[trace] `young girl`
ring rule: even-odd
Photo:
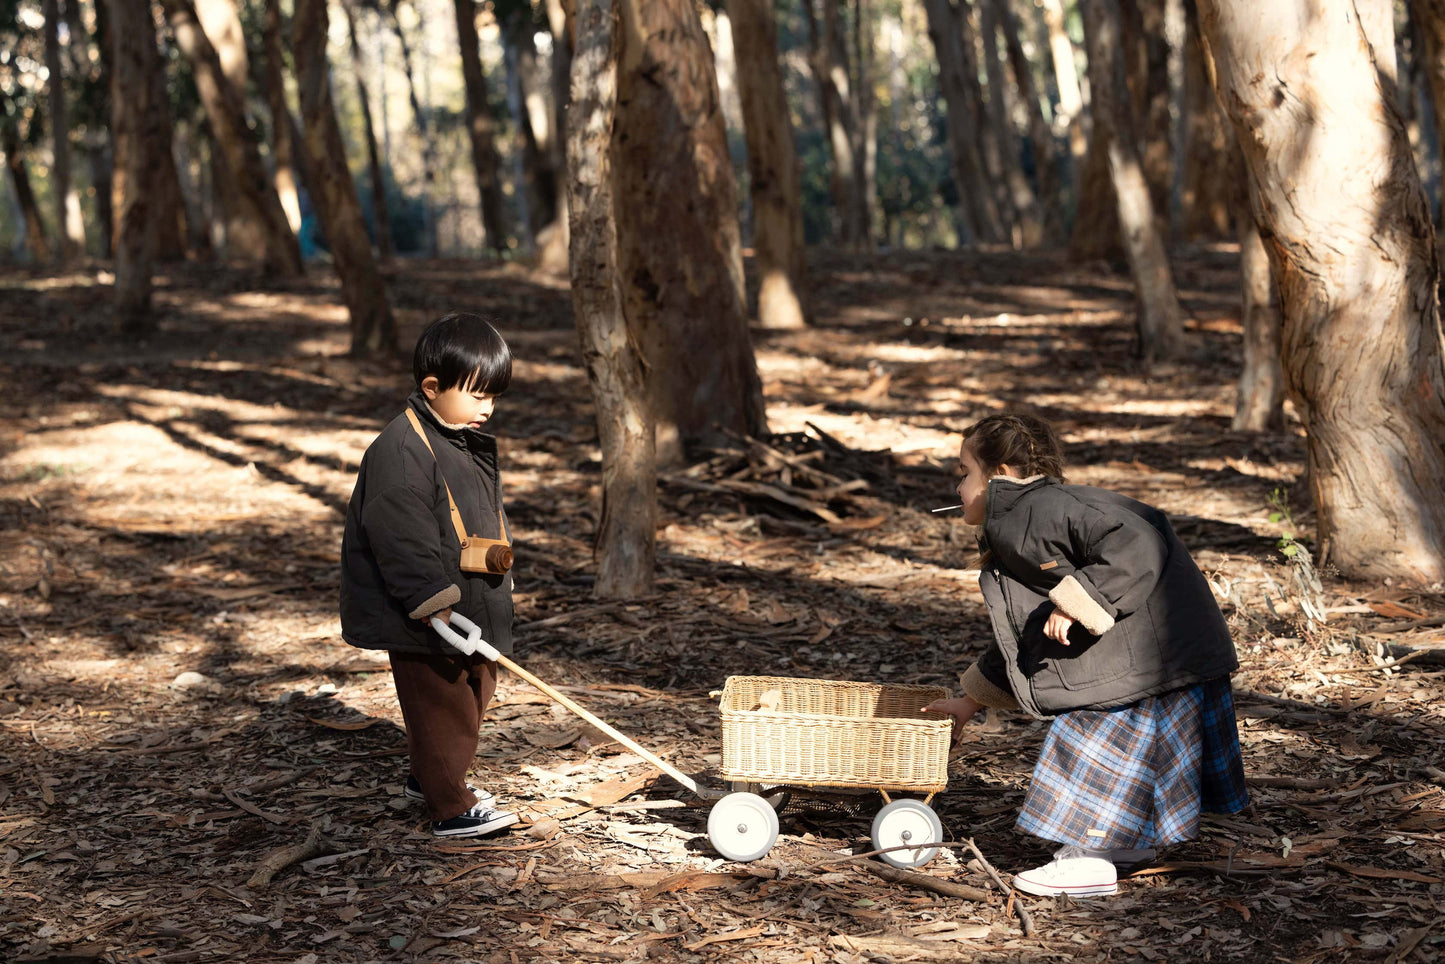
[[[1051,862],[1014,876],[1014,887],[1029,894],[1107,895],[1117,892],[1117,867],[1154,859],[1155,847],[1196,838],[1201,810],[1232,814],[1248,804],[1228,676],[1238,665],[1228,628],[1207,583],[1161,511],[1110,491],[1063,483],[1061,446],[1050,424],[1027,415],[994,415],[967,429],[959,458],[964,522],[981,527],[981,585],[996,640],[962,678],[964,697],[934,702],[927,709],[951,714],[959,726],[983,707],[1022,708],[1038,718],[1053,717],[1017,827],[1063,846]]]
[[[453,608],[479,625],[485,639],[501,653],[512,653],[512,573],[461,569],[461,532],[486,539],[509,540],[499,479],[496,438],[482,430],[511,379],[513,356],[492,324],[475,314],[451,313],[433,322],[420,336],[412,358],[415,387],[402,414],[394,418],[365,452],[348,509],[343,537],[340,606],[343,639],[355,647],[387,651],[405,724],[410,762],[404,793],[427,804],[434,836],[488,836],[516,824],[518,816],[496,806],[494,794],[467,783],[483,717],[497,686],[497,664],[478,654],[466,656],[448,646],[429,625],[433,616],[447,621]]]

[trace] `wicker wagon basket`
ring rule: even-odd
[[[721,774],[724,780],[808,787],[839,787],[940,792],[946,787],[951,717],[923,713],[920,708],[949,694],[942,687],[767,677],[734,676],[727,679],[721,699],[723,758]]]

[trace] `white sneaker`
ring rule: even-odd
[[[491,792],[473,785],[468,784],[467,788],[474,793],[476,800],[475,807],[491,807],[495,805],[495,797]],[[419,784],[413,775],[408,775],[404,790],[405,797],[421,801],[425,799]]]
[[[1013,885],[1018,891],[1039,896],[1066,894],[1075,897],[1111,895],[1117,893],[1117,873],[1114,863],[1101,857],[1089,856],[1056,856],[1054,860],[1042,866],[1014,875]],[[1079,848],[1072,848],[1074,852],[1084,852]]]

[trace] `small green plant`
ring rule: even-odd
[[[1306,640],[1317,641],[1326,622],[1324,590],[1307,544],[1299,533],[1288,504],[1287,491],[1277,487],[1267,500],[1270,507],[1269,522],[1284,526],[1276,546],[1284,560],[1285,574],[1282,583],[1267,575],[1271,588],[1293,613],[1277,611],[1268,591],[1265,595],[1265,601],[1272,614],[1288,618],[1297,625]]]

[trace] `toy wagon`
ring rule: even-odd
[[[735,861],[758,860],[770,850],[780,833],[777,813],[794,791],[879,791],[885,804],[872,821],[871,837],[883,860],[897,867],[918,867],[934,859],[942,842],[942,823],[928,804],[946,786],[952,717],[922,712],[922,707],[949,694],[942,687],[767,677],[729,676],[722,692],[723,779],[734,787],[730,793],[709,789],[545,683],[481,639],[479,626],[455,611],[448,623],[433,617],[430,625],[458,651],[494,660],[662,770],[702,800],[715,801],[708,817],[708,839],[721,855]],[[924,799],[890,799],[890,792],[925,794]]]
[[[922,707],[949,694],[941,687],[768,677],[729,676],[721,696],[723,760],[721,776],[736,790],[715,803],[708,817],[708,837],[717,852],[734,861],[758,860],[770,850],[779,835],[778,813],[793,790],[879,791],[885,804],[872,821],[871,837],[883,860],[898,867],[922,866],[937,855],[943,825],[928,803],[946,787],[952,717],[922,712]],[[891,792],[924,794],[924,799],[890,799]]]

